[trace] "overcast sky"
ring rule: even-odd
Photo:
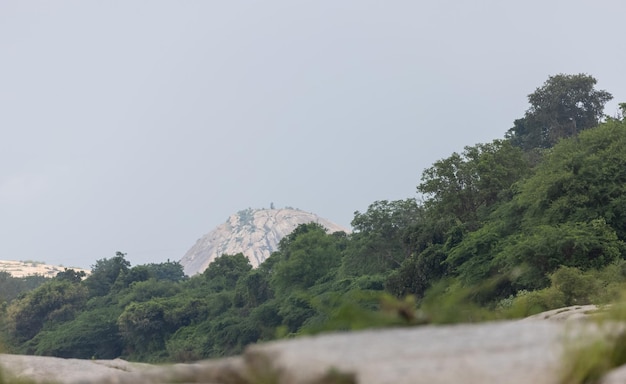
[[[500,138],[527,109],[527,96],[553,74],[589,73],[598,79],[597,89],[605,89],[615,96],[605,112],[615,115],[618,102],[626,101],[626,50],[624,46],[625,1],[379,1],[356,0],[336,1],[50,1],[0,0],[0,259],[44,261],[48,263],[89,268],[96,260],[124,252],[133,265],[180,259],[196,240],[241,209],[291,206],[317,214],[349,228],[355,210],[364,211],[375,201],[415,197],[422,170],[463,147]]]

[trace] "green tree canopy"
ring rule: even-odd
[[[433,166],[423,172],[421,182],[417,188],[418,192],[424,194],[426,198],[425,204],[431,214],[441,218],[447,218],[453,222],[461,223],[465,228],[471,230],[476,229],[498,201],[511,197],[512,185],[530,173],[528,163],[524,160],[523,153],[505,140],[495,140],[491,143],[465,147],[462,154],[454,153],[448,158],[436,161]]]
[[[11,301],[19,296],[23,293],[34,289],[48,281],[49,279],[41,275],[26,276],[17,278],[12,276],[11,273],[4,271],[0,271],[0,305],[4,302],[10,303]]]
[[[566,140],[553,148],[552,152],[537,170],[536,174],[521,186],[518,201],[526,210],[524,219],[529,225],[546,224],[552,225],[568,221],[585,222],[601,218],[616,231],[620,240],[626,240],[626,150],[626,121],[609,121],[596,128],[581,133],[576,140]]]
[[[367,211],[363,213],[356,211],[352,223],[355,232],[353,233],[345,251],[342,268],[344,274],[354,276],[368,274],[375,274],[398,267],[411,254],[412,250],[405,240],[410,229],[422,220],[423,211],[414,198],[404,200],[390,201],[384,200],[375,202],[368,207]]]
[[[533,175],[519,183],[515,197],[494,211],[485,225],[465,236],[461,242],[450,249],[446,262],[467,282],[474,283],[485,280],[494,274],[504,274],[512,278],[516,288],[535,289],[549,284],[548,275],[561,265],[586,269],[603,267],[623,254],[626,234],[626,153],[623,149],[626,145],[626,122],[611,120],[595,128],[586,130],[576,137],[560,141],[543,160]]]
[[[171,261],[169,259],[165,262],[161,263],[152,263],[145,265],[148,269],[150,276],[158,280],[168,280],[177,282],[183,280],[185,276],[182,264],[179,262]]]
[[[125,254],[121,252],[117,252],[115,257],[108,259],[103,259],[97,260],[95,265],[92,268],[92,272],[89,277],[85,281],[85,285],[89,288],[90,296],[103,296],[108,294],[120,275],[127,273],[130,267],[130,262],[125,259]]]
[[[86,275],[87,274],[83,271],[77,271],[73,269],[64,268],[64,271],[58,272],[55,278],[59,280],[65,280],[76,283],[82,281],[82,280]]]
[[[97,306],[82,311],[72,320],[63,323],[53,328],[44,330],[38,334],[29,344],[34,344],[34,354],[60,357],[89,359],[94,357],[100,359],[116,359],[122,354],[124,345],[116,323],[121,311],[114,306],[107,306]]]
[[[597,80],[591,76],[584,74],[571,75],[559,74],[549,77],[544,84],[528,96],[530,107],[526,112],[524,117],[515,121],[514,126],[507,133],[513,144],[528,150],[536,148],[550,148],[561,138],[573,136],[583,130],[594,127],[598,124],[604,115],[604,105],[613,98],[607,91],[595,89]]]
[[[34,337],[46,324],[71,320],[79,309],[83,307],[87,299],[87,290],[82,284],[71,282],[67,280],[57,280],[53,279],[29,292],[23,297],[14,301],[7,309],[7,317],[8,327],[11,333],[17,340],[25,341]]]
[[[342,238],[327,233],[324,227],[316,223],[300,224],[290,235],[281,240],[279,247],[280,259],[273,268],[271,282],[275,292],[286,292],[296,289],[302,289],[310,287],[318,280],[340,264],[341,260],[341,250]]]
[[[214,259],[209,265],[207,269],[202,274],[205,278],[210,289],[216,292],[234,289],[238,280],[247,274],[252,268],[249,259],[241,253],[234,255],[223,255]]]

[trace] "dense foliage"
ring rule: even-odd
[[[4,329],[7,343],[17,352],[83,358],[124,358],[143,361],[185,361],[235,354],[251,343],[306,333],[431,322],[475,321],[495,317],[523,316],[559,306],[609,301],[618,296],[626,281],[625,245],[626,231],[626,121],[621,117],[602,119],[602,108],[612,95],[594,89],[595,79],[587,75],[556,75],[529,97],[531,107],[509,132],[506,139],[465,147],[463,151],[437,161],[424,171],[417,188],[423,200],[376,201],[364,212],[354,212],[353,233],[328,233],[316,223],[301,225],[279,243],[279,249],[255,270],[244,255],[223,255],[212,262],[204,273],[187,278],[178,262],[131,266],[123,253],[96,262],[88,278],[69,270],[22,293],[10,276],[1,275]]]
[[[612,99],[612,95],[604,90],[596,90],[594,87],[597,82],[594,77],[584,74],[570,75],[558,74],[549,78],[544,85],[538,88],[528,96],[530,107],[526,112],[524,117],[514,121],[514,127],[509,130],[508,134],[512,142],[528,150],[539,148],[550,148],[562,138],[571,137],[584,130],[596,126],[604,116],[604,105]]]

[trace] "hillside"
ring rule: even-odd
[[[247,209],[230,216],[226,222],[200,238],[189,250],[180,261],[184,268],[185,273],[190,276],[203,272],[212,260],[224,254],[234,255],[242,252],[249,260],[255,268],[277,249],[279,241],[294,230],[298,225],[313,222],[317,223],[325,227],[329,233],[340,231],[349,232],[349,230],[314,214],[295,209],[286,208],[284,209]]]
[[[12,277],[22,277],[35,275],[39,275],[50,278],[55,277],[58,272],[62,272],[67,267],[46,264],[42,262],[32,261],[14,261],[0,260],[0,271],[4,271],[10,273]],[[91,271],[78,268],[71,268],[77,271],[84,271],[87,275]]]

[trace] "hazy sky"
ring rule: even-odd
[[[0,0],[0,259],[31,260],[88,268],[98,260],[124,251],[133,265],[179,259],[198,239],[241,209],[291,206],[317,214],[349,228],[355,210],[364,211],[375,201],[415,197],[422,171],[435,161],[471,145],[500,138],[527,109],[527,96],[554,73],[589,73],[598,79],[598,87],[615,95],[605,112],[615,115],[618,102],[626,101],[626,50],[624,46],[624,0],[604,1],[374,1],[360,0],[332,1],[50,1]]]

